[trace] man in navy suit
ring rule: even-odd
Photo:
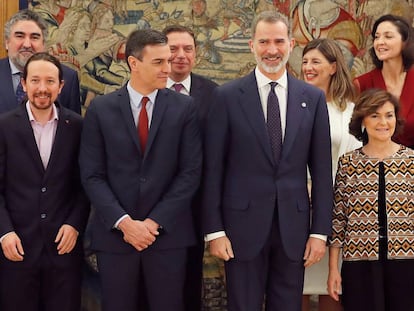
[[[45,44],[48,34],[47,23],[36,13],[29,10],[23,10],[18,12],[14,15],[6,22],[4,30],[5,43],[8,57],[0,59],[0,90],[0,113],[12,110],[20,103],[18,97],[16,97],[16,92],[19,86],[20,76],[29,57],[35,53],[45,51]],[[64,84],[62,91],[59,95],[58,100],[59,104],[67,108],[80,114],[81,110],[79,82],[77,72],[67,67],[62,65]]]
[[[208,118],[205,139],[205,166],[203,184],[203,216],[204,230],[212,254],[225,260],[228,307],[229,311],[260,311],[265,300],[266,311],[300,311],[304,268],[318,261],[324,255],[327,235],[331,233],[332,188],[329,122],[325,98],[322,92],[291,76],[286,70],[286,65],[294,43],[289,22],[286,17],[275,11],[261,12],[252,23],[252,37],[249,44],[257,62],[256,70],[246,76],[216,88],[212,107]],[[312,192],[310,197],[307,188],[307,167],[312,178]]]
[[[162,31],[168,38],[168,43],[172,54],[171,59],[171,70],[166,87],[186,95],[190,95],[194,100],[197,106],[201,129],[203,131],[205,122],[209,108],[211,104],[213,91],[218,84],[202,76],[191,72],[195,65],[196,55],[196,47],[195,36],[192,30],[184,26],[178,25],[169,25]],[[188,255],[187,273],[185,289],[185,302],[187,311],[194,311],[201,310],[202,277],[204,246],[204,239],[201,228],[201,205],[199,192],[194,199],[192,209],[196,227],[197,239],[197,244],[189,248]]]
[[[179,94],[165,88],[170,68],[171,53],[165,35],[154,29],[132,31],[127,40],[126,47],[126,59],[131,72],[130,81],[120,90],[94,99],[88,109],[85,117],[80,156],[81,176],[86,191],[96,211],[96,217],[91,223],[92,246],[97,252],[97,259],[102,288],[103,311],[138,311],[142,305],[148,305],[151,311],[184,311],[183,291],[185,279],[188,247],[195,244],[196,240],[191,208],[192,198],[198,187],[201,171],[201,142],[196,106],[191,97]]]
[[[29,99],[13,110],[0,116],[0,238],[2,251],[0,255],[0,310],[5,311],[21,310],[34,311],[53,311],[58,310],[79,311],[81,298],[81,276],[83,257],[82,233],[85,228],[89,212],[89,203],[81,185],[78,161],[79,148],[82,125],[81,116],[59,105],[56,100],[63,85],[63,74],[59,61],[48,53],[38,53],[31,57],[24,68],[22,82]]]

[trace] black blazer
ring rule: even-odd
[[[15,231],[22,241],[25,253],[23,262],[12,262],[5,258],[2,251],[0,257],[1,263],[15,267],[27,267],[35,264],[40,257],[43,251],[48,252],[55,265],[65,265],[74,260],[82,260],[82,244],[80,238],[75,248],[70,254],[58,255],[56,249],[57,245],[54,241],[60,227],[64,224],[72,225],[81,235],[86,225],[89,211],[89,203],[81,185],[79,173],[78,158],[82,121],[79,115],[63,107],[59,107],[59,119],[55,138],[48,166],[44,169],[27,113],[25,105],[21,105],[13,110],[0,115],[0,236],[11,231]]]
[[[159,90],[156,99],[145,154],[141,150],[137,133],[131,110],[129,96],[126,86],[119,90],[94,99],[88,109],[85,117],[81,143],[80,162],[82,182],[96,212],[96,217],[91,221],[92,249],[114,252],[128,252],[136,250],[123,240],[123,233],[113,228],[117,220],[126,213],[134,219],[144,220],[148,216],[163,227],[163,233],[151,247],[161,249],[189,246],[195,242],[195,236],[191,210],[191,200],[198,186],[201,172],[201,141],[196,107],[192,98],[166,89]]]
[[[77,72],[62,64],[63,73],[63,77],[65,84],[58,98],[58,102],[63,106],[79,114],[81,113],[80,92],[79,81]],[[14,92],[11,71],[9,60],[8,58],[0,59],[0,113],[12,110],[17,107],[18,103]]]

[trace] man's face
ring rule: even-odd
[[[8,56],[16,67],[22,71],[28,59],[35,53],[40,52],[44,52],[45,48],[43,35],[41,30],[38,26],[34,21],[17,21],[11,28],[11,32],[10,36],[6,41],[6,48],[8,52]]]
[[[170,62],[171,54],[169,47],[166,43],[165,45],[148,45],[144,48],[142,60],[140,60],[132,56],[127,58],[131,68],[131,79],[133,84],[132,86],[138,91],[144,95],[146,95],[152,92],[156,89],[162,89],[166,87],[168,76],[171,70]]]
[[[170,75],[173,80],[177,82],[181,82],[183,80],[189,75],[193,68],[195,64],[196,52],[194,40],[190,34],[186,32],[172,32],[167,35],[170,48],[172,56],[171,57],[171,73]]]
[[[254,55],[259,69],[264,75],[273,80],[277,79],[282,75],[285,70],[289,57],[294,45],[294,39],[289,39],[287,26],[282,22],[271,23],[260,21],[256,27],[256,32],[254,38],[249,42],[250,48]]]
[[[27,70],[27,75],[26,80],[22,80],[22,85],[27,94],[30,104],[32,110],[48,110],[56,100],[63,86],[63,81],[59,81],[59,70],[52,62],[41,60],[37,60],[29,63]]]

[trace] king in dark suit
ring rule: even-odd
[[[55,101],[63,85],[63,74],[58,60],[46,53],[32,55],[24,68],[22,81],[29,100],[15,109],[0,116],[0,236],[2,251],[0,258],[0,310],[5,311],[23,310],[36,311],[53,311],[58,310],[79,311],[81,292],[81,270],[83,259],[83,247],[81,237],[87,222],[89,210],[89,203],[81,185],[78,162],[78,157],[82,123],[81,116],[59,105]]]
[[[286,70],[286,64],[294,44],[288,19],[276,11],[261,12],[253,22],[250,47],[257,61],[256,70],[246,76],[216,88],[212,107],[208,116],[205,140],[205,166],[203,182],[203,218],[204,230],[212,254],[225,260],[228,311],[261,311],[265,300],[266,311],[300,311],[302,294],[304,268],[318,261],[324,255],[326,239],[331,231],[332,195],[330,138],[328,116],[324,94],[319,90],[289,75]],[[312,178],[312,192],[310,197],[307,188],[307,167]]]
[[[8,57],[0,59],[0,81],[3,81],[0,85],[0,113],[12,110],[20,103],[16,94],[20,79],[20,75],[27,60],[33,53],[45,51],[45,42],[48,34],[46,22],[35,12],[28,10],[23,10],[18,12],[8,20],[5,26],[5,41]],[[80,92],[77,72],[67,67],[62,65],[64,86],[58,97],[59,104],[79,114],[81,113]]]
[[[142,305],[148,304],[151,311],[184,311],[183,292],[187,259],[187,250],[196,240],[191,208],[192,198],[199,185],[201,166],[201,141],[196,107],[191,97],[182,95],[165,88],[170,68],[169,62],[171,55],[166,36],[158,31],[148,29],[135,31],[129,35],[126,46],[126,57],[131,73],[130,81],[120,90],[94,99],[87,110],[82,137],[80,159],[82,182],[96,212],[96,217],[91,224],[92,248],[96,250],[101,281],[104,311],[139,311]]]

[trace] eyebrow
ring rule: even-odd
[[[22,31],[16,31],[15,30],[14,35],[26,35],[26,33]],[[39,36],[40,38],[41,34],[37,32],[32,32],[34,33],[29,33],[30,36]]]

